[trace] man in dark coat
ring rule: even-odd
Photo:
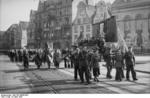
[[[29,64],[29,55],[27,50],[24,50],[23,55],[23,63],[25,71],[27,68],[28,70]]]
[[[34,60],[36,65],[37,65],[37,67],[39,70],[42,64],[42,52],[38,51],[37,52]]]
[[[78,74],[80,78],[80,74],[79,63],[79,55],[80,51],[78,47],[75,51],[74,56],[74,62],[73,60],[74,64],[74,79],[77,80],[78,80]]]
[[[19,62],[22,62],[22,54],[21,50],[18,50],[19,60]]]
[[[60,52],[59,54],[58,50],[55,50],[53,58],[54,64],[56,68],[59,68],[59,64],[61,60],[60,56]]]
[[[62,51],[63,56],[64,60],[64,67],[67,68],[69,67],[69,61],[68,57],[69,59],[68,55],[69,57],[69,53],[68,49],[66,49]]]
[[[19,60],[19,55],[17,50],[15,50],[15,62],[18,62]]]
[[[88,56],[87,52],[87,48],[85,46],[83,49],[82,47],[80,54],[79,52],[79,56],[80,64],[79,62],[80,70],[81,75],[80,73],[81,77],[81,83],[84,83],[84,74],[86,79],[87,84],[90,84],[89,71],[90,69],[87,62],[88,62],[87,59],[87,54]]]
[[[111,73],[113,65],[113,60],[112,53],[110,48],[107,48],[104,54],[104,59],[106,63],[107,71],[107,75],[105,76],[109,79],[111,79],[112,78]]]
[[[69,59],[70,57],[70,67],[73,68],[74,66],[74,55],[73,51],[74,53],[73,49],[70,49],[69,54],[70,54]]]
[[[124,57],[125,59],[127,71],[126,74],[126,78],[129,82],[130,80],[129,74],[131,70],[132,77],[135,82],[137,80],[136,75],[136,73],[134,69],[135,63],[135,59],[134,54],[132,50],[132,46],[131,48],[130,46],[128,52],[126,52]]]

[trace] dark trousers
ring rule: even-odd
[[[51,62],[48,58],[46,61],[49,69],[50,69],[51,66]],[[57,61],[55,61],[56,66],[59,66],[59,62],[57,65]]]
[[[64,64],[65,68],[70,68],[70,65],[68,60],[66,59],[64,59]]]
[[[79,65],[75,65],[74,70],[74,79],[77,80],[79,75],[80,78],[80,72]]]
[[[11,56],[11,61],[14,62],[15,62],[15,56]]]
[[[56,68],[59,68],[59,62],[55,61],[54,63]]]
[[[118,81],[122,81],[122,68],[121,67],[117,67],[116,69],[116,73],[115,80]]]
[[[38,69],[40,69],[41,65],[41,63],[38,63],[37,66]]]
[[[107,65],[107,73],[106,77],[108,78],[112,78],[111,74],[112,68],[112,66],[111,65]]]
[[[67,67],[67,61],[68,60],[64,59],[64,65],[66,69]]]
[[[136,73],[134,69],[134,66],[133,65],[129,65],[128,67],[127,65],[126,78],[129,79],[130,77],[129,75],[130,73],[131,72],[133,80],[136,79]]]
[[[125,78],[124,73],[124,68],[121,68],[121,74],[122,78]]]
[[[73,60],[69,61],[71,62],[71,66],[69,67],[73,68],[74,66]]]
[[[23,62],[24,68],[24,69],[28,69],[29,67],[29,61],[25,61]]]
[[[81,71],[81,82],[84,82],[84,75],[88,84],[90,82],[89,79],[90,81],[89,74],[89,68],[86,66],[82,66],[81,69],[80,73]]]
[[[22,56],[19,56],[19,62],[22,62]]]

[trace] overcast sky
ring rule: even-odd
[[[30,11],[31,9],[36,10],[37,10],[39,0],[0,0],[0,30],[7,30],[11,24],[19,23],[19,21],[29,21],[29,17]],[[75,17],[77,9],[76,7],[79,2],[83,0],[74,0],[73,9],[74,7],[73,14],[73,18]],[[112,3],[115,0],[105,0],[103,1],[110,2]],[[99,1],[100,0],[94,0],[95,2],[95,3]]]

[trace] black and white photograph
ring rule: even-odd
[[[28,96],[28,94],[68,94],[122,94],[150,94],[150,0],[0,0],[0,98],[23,98],[23,96]],[[8,94],[21,94],[19,95],[10,95]]]

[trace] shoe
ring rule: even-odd
[[[82,84],[85,82],[83,81],[79,82]]]
[[[88,85],[92,83],[91,82],[88,82],[84,85]]]
[[[95,82],[100,82],[97,78],[97,81]]]
[[[130,79],[125,79],[128,81],[130,81]]]
[[[139,79],[133,79],[133,81],[137,81]]]

